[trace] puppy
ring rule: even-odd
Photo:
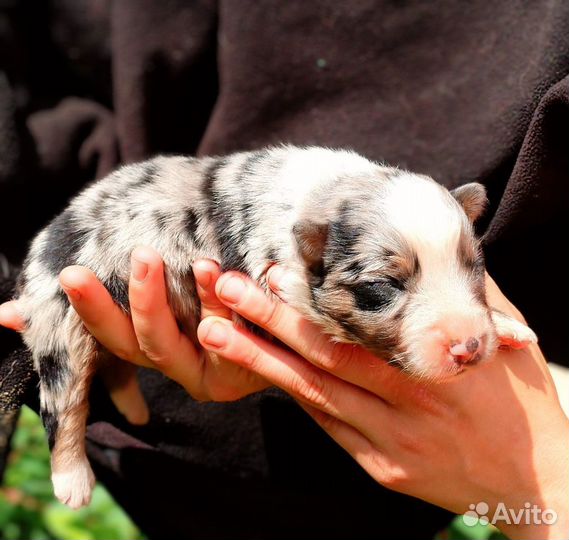
[[[471,225],[487,203],[484,187],[473,183],[449,192],[428,177],[386,167],[348,151],[284,146],[220,157],[159,157],[142,163],[125,166],[85,190],[35,238],[23,268],[18,295],[27,323],[24,340],[32,352],[40,380],[41,413],[52,451],[52,480],[57,498],[75,509],[89,502],[94,478],[85,454],[84,441],[90,382],[96,368],[111,356],[87,332],[59,286],[58,275],[64,267],[76,264],[92,269],[124,311],[129,313],[128,288],[130,252],[138,245],[151,245],[163,256],[169,303],[183,332],[197,343],[196,332],[200,309],[190,265],[198,257],[218,260],[223,270],[234,269],[248,274],[268,291],[264,274],[274,262],[285,266],[290,277],[282,292],[286,300],[338,341],[360,344],[415,376],[431,379],[444,379],[492,357],[500,340],[520,346],[537,340],[533,332],[524,325],[489,308],[485,299],[483,255]],[[124,380],[124,362],[116,375]]]

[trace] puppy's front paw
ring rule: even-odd
[[[500,346],[509,347],[515,349],[521,349],[526,347],[532,343],[537,343],[538,339],[536,335],[528,326],[509,316],[498,311],[493,310],[492,315],[493,321],[495,325]]]

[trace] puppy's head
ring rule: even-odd
[[[437,379],[453,375],[490,357],[496,349],[496,336],[485,297],[483,257],[471,224],[483,210],[486,202],[485,189],[479,184],[467,184],[451,193],[428,177],[399,172],[387,174],[382,171],[381,178],[349,179],[337,183],[333,194],[315,193],[307,204],[304,213],[292,228],[304,277],[292,296],[302,299],[298,307],[340,341],[357,343],[416,376]]]

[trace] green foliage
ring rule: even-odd
[[[493,525],[483,525],[479,523],[473,526],[467,526],[463,521],[461,516],[457,516],[451,523],[448,528],[443,531],[436,536],[435,540],[508,540]]]
[[[72,510],[54,500],[50,478],[49,453],[43,428],[37,415],[28,408],[23,408],[13,440],[10,462],[6,471],[3,487],[0,491],[0,538],[8,540],[134,540],[144,538],[125,513],[114,501],[105,489],[100,485],[96,486],[90,506],[77,511]]]

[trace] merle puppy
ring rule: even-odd
[[[159,157],[143,163],[125,166],[85,190],[34,239],[22,273],[18,296],[28,324],[23,336],[33,355],[40,380],[41,413],[52,449],[52,478],[56,496],[72,508],[89,503],[94,478],[85,454],[84,440],[90,382],[95,369],[110,356],[86,330],[57,283],[59,271],[74,263],[91,268],[106,286],[118,305],[129,312],[127,292],[131,251],[138,245],[151,245],[163,256],[170,305],[183,331],[195,341],[200,308],[191,271],[192,260],[202,257],[218,260],[224,270],[235,269],[246,273],[266,288],[265,272],[274,262],[285,266],[292,277],[283,291],[286,300],[338,341],[360,344],[415,376],[440,380],[491,357],[500,341],[523,344],[537,340],[531,329],[489,308],[485,299],[483,258],[471,224],[486,205],[485,189],[480,184],[467,184],[451,193],[427,177],[380,165],[351,152],[285,146],[215,158]]]

